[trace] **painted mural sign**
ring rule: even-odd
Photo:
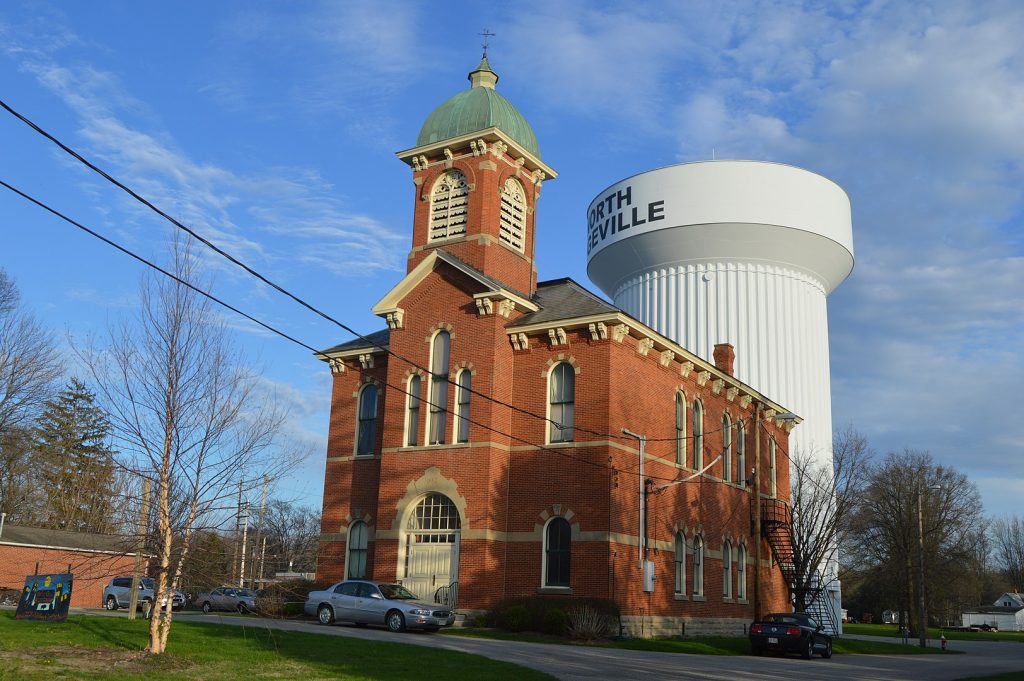
[[[59,574],[26,576],[25,584],[16,611],[15,619],[24,619],[58,621],[65,621],[67,617],[72,589],[73,574]]]

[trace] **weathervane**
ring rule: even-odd
[[[483,36],[482,48],[483,50],[483,58],[487,58],[487,51],[489,46],[488,37],[496,37],[496,34],[489,31],[486,27],[481,34],[477,34]]]

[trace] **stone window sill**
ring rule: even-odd
[[[547,587],[540,587],[537,592],[540,594],[549,594],[570,595],[573,593],[571,587],[553,587],[549,586]]]

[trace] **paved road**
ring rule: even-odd
[[[501,641],[420,633],[392,634],[382,629],[362,629],[344,625],[324,626],[308,621],[274,620],[260,618],[178,613],[174,619],[183,621],[212,622],[241,626],[323,634],[369,640],[391,641],[470,653],[518,664],[545,672],[565,681],[604,679],[655,681],[685,679],[733,681],[740,679],[838,681],[950,681],[961,678],[1024,670],[1024,643],[953,641],[949,644],[966,652],[961,655],[837,655],[828,660],[818,658],[808,661],[798,658],[691,655]],[[893,640],[862,636],[851,637],[872,640]],[[102,611],[88,611],[92,614],[115,614]]]

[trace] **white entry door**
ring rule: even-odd
[[[460,522],[458,511],[448,498],[439,494],[431,494],[424,498],[417,506],[407,523],[405,541],[406,556],[402,584],[424,601],[431,602],[437,589],[448,586],[458,578],[458,549]]]

